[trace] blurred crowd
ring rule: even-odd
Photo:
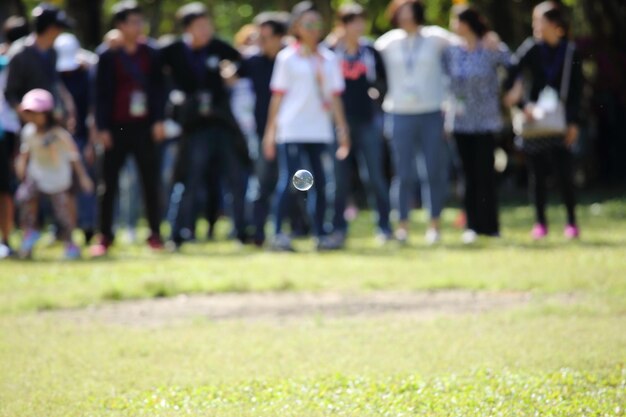
[[[200,1],[181,6],[176,16],[180,33],[153,39],[146,37],[143,10],[134,0],[124,0],[113,5],[111,28],[94,52],[83,49],[72,31],[72,20],[60,9],[44,2],[32,11],[30,20],[11,16],[3,25],[5,43],[0,48],[0,255],[30,258],[45,225],[64,246],[66,259],[106,256],[121,229],[133,240],[139,219],[145,216],[150,232],[146,243],[154,250],[177,250],[196,239],[199,218],[209,221],[208,238],[214,238],[216,221],[223,216],[231,220],[231,239],[277,251],[293,251],[293,236],[312,236],[319,251],[344,248],[355,213],[355,183],[361,183],[374,218],[373,235],[381,244],[408,241],[411,210],[421,203],[428,216],[425,241],[432,246],[441,240],[441,215],[449,196],[451,164],[456,159],[464,185],[462,242],[470,245],[481,235],[496,238],[501,235],[494,156],[497,135],[504,127],[502,109],[511,108],[518,144],[528,160],[529,186],[536,216],[531,238],[542,239],[549,233],[546,209],[548,175],[556,174],[567,214],[564,237],[573,240],[580,234],[576,219],[571,147],[578,138],[578,121],[583,82],[580,56],[569,36],[567,10],[555,2],[545,1],[533,9],[533,34],[512,54],[477,9],[463,4],[453,7],[449,29],[426,24],[421,0],[391,0],[386,14],[394,28],[376,40],[367,39],[367,12],[358,4],[342,4],[334,22],[326,22],[310,1],[299,2],[290,12],[263,12],[237,33],[233,45],[216,35],[210,13]],[[292,176],[302,168],[312,172],[315,186],[305,193],[292,187]]]

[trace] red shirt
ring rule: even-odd
[[[140,44],[134,54],[129,54],[125,51],[118,51],[115,56],[114,60],[115,80],[116,82],[113,102],[114,104],[112,119],[113,122],[119,124],[143,121],[148,120],[148,110],[145,115],[139,117],[131,115],[130,110],[132,92],[141,91],[147,94],[146,88],[141,83],[138,76],[140,72],[145,80],[148,80],[151,65],[149,51],[145,45]],[[139,73],[134,75],[132,71],[136,71]],[[148,101],[146,97],[146,106],[148,105]]]

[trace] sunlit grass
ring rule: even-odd
[[[449,227],[457,212],[447,210],[445,240],[438,248],[428,248],[421,242],[422,213],[414,214],[415,234],[409,247],[377,247],[369,221],[363,217],[357,220],[346,252],[316,254],[310,241],[298,241],[298,254],[276,254],[238,246],[221,238],[215,243],[204,242],[186,246],[181,254],[153,254],[141,245],[119,245],[108,260],[71,262],[58,261],[62,248],[39,246],[34,262],[0,261],[0,416],[309,416],[528,416],[623,416],[626,399],[626,200],[622,198],[580,207],[583,240],[569,244],[561,236],[562,210],[551,209],[552,233],[546,242],[532,243],[527,235],[532,221],[530,208],[506,208],[503,213],[503,239],[481,241],[470,249],[459,244],[460,231]],[[343,292],[347,294],[383,290],[436,290],[448,288],[499,291],[530,291],[533,295],[529,304],[510,310],[426,318],[387,316],[336,318],[319,315],[283,321],[278,319],[213,321],[200,317],[150,327],[124,326],[86,320],[71,321],[53,310],[138,298],[166,297],[182,293],[274,291]],[[227,234],[227,224],[220,225],[219,236]]]
[[[380,248],[374,238],[373,227],[365,214],[353,226],[347,250],[334,253],[316,253],[310,239],[297,242],[298,254],[278,254],[247,247],[241,248],[225,239],[227,222],[221,222],[217,243],[202,242],[185,246],[180,254],[152,253],[143,245],[118,244],[107,260],[60,261],[62,247],[41,245],[37,248],[35,261],[3,261],[0,265],[0,312],[9,312],[79,306],[125,299],[170,296],[183,293],[245,292],[254,291],[363,291],[383,289],[400,289],[404,290],[461,288],[476,290],[530,290],[538,292],[581,291],[626,296],[623,283],[626,265],[626,200],[613,199],[598,206],[584,206],[579,209],[583,234],[581,242],[566,242],[562,235],[563,209],[551,209],[552,233],[544,243],[531,242],[528,232],[532,221],[531,209],[526,207],[505,209],[502,216],[503,237],[497,240],[483,239],[470,248],[460,244],[460,231],[451,227],[457,211],[447,210],[443,244],[434,248],[425,247],[422,237],[424,225],[422,211],[414,214],[414,232],[409,247],[401,247],[393,243]]]

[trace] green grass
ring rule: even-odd
[[[1,416],[57,416],[80,415],[100,416],[267,415],[414,415],[417,409],[420,415],[534,415],[623,415],[614,411],[626,401],[625,336],[622,316],[560,312],[545,313],[537,306],[503,315],[493,314],[420,322],[411,320],[355,319],[326,320],[308,319],[290,323],[204,322],[152,329],[133,329],[104,325],[78,326],[30,316],[1,321],[0,410]]]
[[[0,270],[0,313],[28,311],[81,306],[125,299],[148,298],[188,293],[246,292],[255,291],[342,291],[388,289],[406,290],[458,288],[476,290],[530,290],[538,292],[582,291],[626,297],[626,287],[622,285],[626,266],[626,256],[620,256],[626,249],[626,199],[612,199],[604,202],[600,207],[583,206],[580,210],[583,238],[580,242],[566,243],[562,237],[563,214],[561,209],[550,210],[554,232],[546,242],[532,243],[527,232],[532,222],[531,210],[527,207],[506,209],[502,217],[504,237],[498,241],[482,241],[474,247],[466,248],[460,244],[459,231],[446,227],[444,244],[436,248],[426,248],[422,242],[423,221],[421,212],[416,212],[412,245],[399,249],[395,244],[380,249],[373,238],[373,229],[365,217],[360,219],[354,227],[348,250],[339,253],[316,254],[310,241],[298,242],[299,254],[275,254],[248,248],[238,248],[234,243],[223,240],[186,246],[181,254],[154,254],[142,245],[119,245],[108,260],[71,262],[58,261],[62,248],[39,246],[35,262],[3,261]],[[456,210],[447,210],[445,222],[449,225],[456,214]]]
[[[582,241],[568,244],[561,238],[562,210],[550,210],[554,232],[546,243],[533,244],[527,236],[532,214],[528,208],[506,208],[503,213],[504,239],[482,242],[469,249],[458,244],[459,232],[447,227],[444,245],[427,249],[416,234],[410,247],[377,249],[367,219],[358,220],[347,252],[317,255],[308,241],[298,242],[300,254],[273,254],[235,247],[231,242],[205,243],[187,246],[181,255],[152,254],[140,246],[119,245],[110,261],[68,263],[58,261],[60,247],[40,247],[35,262],[0,261],[0,416],[409,416],[624,416],[626,399],[626,199],[613,198],[597,206],[581,206]],[[349,293],[379,290],[435,290],[448,288],[497,291],[528,290],[535,296],[528,305],[511,310],[418,319],[410,316],[335,318],[320,316],[287,320],[270,319],[210,321],[200,317],[161,326],[145,327],[69,320],[49,310],[129,299],[169,296],[181,293],[275,291],[337,291]],[[567,304],[551,294],[572,294]],[[424,227],[419,212],[415,216],[416,231]],[[450,222],[456,212],[449,210],[446,220]]]

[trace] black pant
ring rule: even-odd
[[[529,173],[529,185],[531,197],[535,205],[536,219],[537,222],[546,226],[547,222],[545,211],[547,200],[547,182],[548,176],[553,168],[557,177],[564,203],[566,207],[568,224],[572,225],[576,225],[575,208],[576,203],[573,176],[572,154],[566,147],[562,138],[549,138],[547,138],[552,140],[535,139],[531,140],[527,142],[542,141],[543,146],[527,147],[527,157]]]
[[[16,141],[16,135],[11,132],[0,132],[0,193],[7,194],[12,194],[14,191],[16,183],[12,168],[14,152]]]
[[[270,211],[272,200],[278,179],[278,165],[276,160],[268,161],[263,155],[259,155],[255,163],[255,173],[259,183],[256,197],[253,202],[253,224],[255,228],[255,232],[254,239],[260,242],[265,240],[265,227]],[[258,149],[262,149],[261,144]]]
[[[150,126],[146,123],[138,123],[119,126],[115,126],[111,128],[113,146],[105,152],[103,166],[104,191],[100,196],[100,231],[104,238],[112,242],[114,237],[112,228],[115,197],[118,193],[119,181],[119,173],[128,155],[131,154],[135,159],[139,172],[143,191],[145,210],[151,233],[156,236],[160,236],[159,161],[157,147],[152,138]]]
[[[467,134],[455,133],[455,137],[464,172],[466,185],[464,203],[467,219],[467,228],[480,234],[493,236],[499,234],[498,206],[497,202],[496,179],[494,164],[495,139],[493,134],[488,133],[482,134]]]
[[[168,216],[170,220],[172,231],[172,240],[181,244],[195,227],[196,219],[194,208],[198,199],[199,192],[203,187],[207,188],[208,198],[215,201],[217,188],[222,178],[226,180],[232,200],[232,216],[235,228],[236,237],[242,242],[246,240],[245,219],[245,201],[246,183],[243,173],[243,165],[237,155],[233,142],[233,134],[229,128],[218,125],[200,128],[192,132],[187,133],[182,139],[178,162],[177,183],[173,190]]]

